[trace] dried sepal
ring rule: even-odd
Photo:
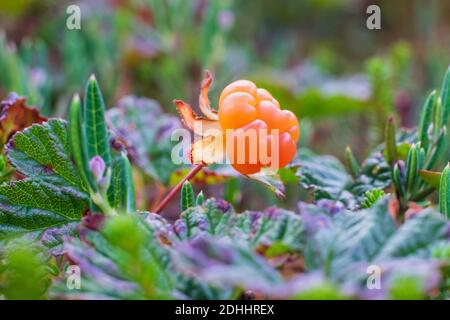
[[[191,145],[190,155],[190,159],[192,164],[204,164],[209,165],[217,163],[224,163],[225,155],[225,140],[223,135],[211,135],[197,140],[196,142]]]
[[[182,120],[183,124],[195,133],[201,136],[220,135],[222,130],[219,122],[215,120],[212,120],[201,117],[195,113],[190,105],[186,103],[181,100],[175,100],[173,101],[176,106]]]
[[[201,87],[201,91],[199,97],[199,103],[200,109],[205,116],[210,120],[214,120],[216,121],[218,120],[218,116],[217,111],[212,109],[210,103],[208,96],[209,89],[212,83],[213,79],[212,74],[207,70],[206,69],[204,79],[202,80]]]

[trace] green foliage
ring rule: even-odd
[[[8,169],[6,157],[4,155],[0,155],[0,183],[2,183],[8,180],[11,175],[13,174],[14,170],[13,170],[9,168]]]
[[[135,195],[134,185],[133,181],[131,165],[126,155],[122,154],[113,161],[112,168],[112,174],[111,178],[110,187],[108,190],[108,199],[110,203],[113,208],[118,208],[121,212],[131,213],[136,210]]]
[[[111,151],[109,141],[109,136],[105,119],[105,106],[102,94],[94,75],[92,75],[89,79],[87,83],[85,92],[83,120],[85,124],[84,128],[86,133],[87,151],[88,159],[98,156],[102,157],[108,167],[111,163]]]
[[[81,183],[78,171],[71,159],[71,154],[68,137],[67,124],[64,120],[54,119],[40,125],[34,125],[15,135],[6,147],[6,151],[8,159],[13,166],[22,174],[28,177],[60,186],[70,186],[76,190],[80,189]]]
[[[16,92],[20,95],[27,96],[29,103],[40,106],[40,110],[44,115],[49,113],[48,103],[50,91],[53,85],[53,81],[48,72],[48,64],[45,60],[47,57],[47,49],[42,41],[36,41],[34,44],[29,41],[25,41],[19,49],[12,44],[7,43],[5,34],[0,33],[0,67],[3,71],[0,76],[0,93],[5,95],[9,92]],[[29,80],[34,78],[34,82]]]
[[[71,157],[68,139],[67,124],[62,120],[53,119],[41,125],[34,125],[15,135],[7,146],[7,155],[8,159],[15,169],[27,178],[23,180],[11,182],[0,186],[1,205],[0,210],[0,234],[42,230],[52,227],[62,227],[74,221],[78,221],[87,208],[87,196],[82,190],[80,177]]]
[[[184,211],[191,207],[195,206],[195,199],[194,192],[192,186],[189,181],[186,181],[183,185],[181,191],[181,211]]]
[[[301,186],[307,190],[312,189],[315,200],[326,199],[338,200],[342,202],[349,208],[357,208],[359,203],[365,200],[365,192],[374,188],[383,189],[388,187],[391,182],[388,165],[383,157],[379,152],[375,152],[364,161],[361,167],[354,164],[350,167],[352,174],[357,174],[354,177],[350,174],[346,172],[345,168],[336,158],[329,156],[317,156],[310,151],[305,149],[300,149],[298,153],[298,163],[295,161],[293,167],[298,166],[297,176],[299,177]],[[347,155],[347,162],[349,161]]]
[[[175,232],[176,239],[188,239],[197,237],[200,233],[222,238],[225,237],[233,241],[243,242],[247,242],[250,247],[254,248],[258,248],[270,255],[279,255],[286,252],[299,253],[303,247],[304,243],[304,229],[303,224],[299,216],[293,212],[276,208],[270,208],[262,212],[257,212],[247,211],[240,214],[234,213],[227,203],[217,200],[209,199],[200,207],[192,207],[182,213],[179,220],[174,223],[176,227]]]
[[[359,164],[356,159],[350,147],[348,145],[345,150],[344,159],[345,157],[345,162],[347,169],[353,178],[357,177],[359,174],[361,169]]]
[[[381,198],[385,195],[384,191],[379,189],[372,189],[374,190],[370,190],[365,193],[365,198],[361,206],[363,208],[369,208]]]
[[[413,277],[403,276],[398,276],[391,284],[389,290],[390,298],[394,300],[420,300],[424,299],[424,284],[418,279]]]
[[[248,1],[188,1],[150,0],[146,1],[107,1],[94,5],[84,1],[90,18],[83,20],[82,32],[60,29],[67,17],[57,4],[3,1],[5,36],[0,35],[0,96],[13,91],[25,96],[44,114],[56,117],[48,121],[10,96],[0,105],[1,150],[0,167],[0,299],[244,299],[252,296],[273,299],[450,299],[449,171],[447,126],[450,114],[450,67],[446,72],[440,88],[431,92],[423,104],[417,128],[403,129],[400,124],[412,128],[420,86],[429,86],[431,76],[423,72],[429,65],[440,66],[433,40],[425,46],[430,53],[416,61],[408,42],[397,43],[384,55],[367,60],[365,74],[348,74],[349,62],[381,46],[374,37],[374,47],[346,48],[345,33],[337,42],[322,38],[347,18],[350,1],[327,0],[287,1],[282,6],[270,0],[250,5]],[[211,103],[216,110],[220,90],[233,79],[249,78],[301,118],[301,136],[297,159],[276,174],[263,173],[247,176],[270,187],[263,192],[248,183],[227,164],[205,169],[190,180],[205,189],[196,195],[189,181],[182,186],[180,205],[168,205],[164,216],[135,210],[137,206],[151,210],[174,182],[183,179],[185,166],[173,164],[171,134],[182,125],[169,101],[183,97],[191,103],[197,99],[203,69],[214,70],[216,84],[211,91]],[[66,287],[68,265],[78,265],[81,270],[81,289],[73,290]],[[79,81],[95,72],[102,84],[102,91],[94,75],[88,79],[82,99],[76,93],[69,105],[65,99],[79,87]],[[370,270],[381,270],[381,289],[368,288]],[[292,31],[308,26],[308,36],[299,43]],[[420,4],[418,12],[426,19],[436,8]],[[28,15],[29,10],[56,16],[52,19],[37,19]],[[316,154],[302,146],[309,146],[344,158]],[[327,24],[313,25],[323,11],[327,14]],[[127,96],[114,103],[125,91],[152,97]],[[351,145],[343,152],[335,149],[340,143]],[[305,47],[309,55],[304,61],[298,61]],[[264,203],[273,201],[277,206],[261,209]],[[380,144],[370,149],[375,133]],[[226,201],[204,196],[222,194]],[[351,137],[348,142],[340,132],[343,128]],[[29,33],[30,20],[37,29]],[[276,203],[274,195],[287,199]],[[68,122],[58,118],[67,113]],[[403,17],[401,11],[389,16]],[[232,205],[243,207],[236,212]]]
[[[260,86],[265,88],[275,96],[282,106],[287,106],[300,118],[310,118],[335,117],[347,114],[357,114],[365,111],[367,107],[367,102],[363,100],[348,96],[343,93],[330,94],[326,94],[315,88],[308,89],[299,93],[294,93],[281,83],[274,83],[273,79],[269,80],[257,76],[254,80]]]
[[[84,183],[84,190],[89,193],[92,203],[99,208],[105,214],[113,215],[118,212],[131,212],[135,211],[135,194],[131,166],[126,155],[122,153],[117,155],[113,158],[108,131],[106,126],[105,107],[100,89],[94,76],[91,76],[86,86],[86,94],[83,109],[79,97],[75,95],[70,106],[70,120],[69,124],[70,132],[70,145],[76,164]],[[95,177],[91,167],[91,161],[98,156],[97,161],[102,162],[106,168],[104,177]],[[91,204],[91,210],[97,210]]]
[[[450,170],[450,166],[448,164],[443,171],[441,175],[439,187],[439,199],[440,211],[444,216],[448,218],[450,214],[450,184],[449,182],[450,178],[449,174]]]
[[[201,206],[203,204],[204,200],[204,196],[203,191],[200,191],[197,196],[196,199],[195,203],[197,206]]]
[[[8,244],[4,251],[2,271],[0,271],[0,278],[2,285],[0,289],[0,294],[8,299],[15,300],[34,300],[46,298],[46,291],[50,282],[50,273],[43,255],[42,250],[33,243],[22,239],[18,239]]]
[[[81,282],[83,289],[79,292],[67,289],[64,281],[56,284],[52,290],[52,295],[59,298],[72,296],[89,298],[130,299],[166,299],[171,297],[171,291],[174,285],[174,279],[167,266],[168,250],[160,247],[149,226],[145,225],[137,216],[127,215],[119,215],[108,220],[100,232],[88,232],[87,237],[87,243],[75,239],[65,247],[68,255],[73,262],[84,265]]]

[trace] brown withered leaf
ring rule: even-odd
[[[208,93],[213,80],[212,73],[211,75],[210,71],[206,70],[204,78],[202,81],[201,86],[201,92],[199,98],[199,106],[202,112],[205,116],[207,118],[210,120],[218,120],[218,115],[217,110],[213,110],[211,107],[210,102],[208,97]]]
[[[40,115],[38,110],[34,107],[26,106],[26,98],[19,96],[15,93],[10,93],[7,98],[0,103],[0,147],[2,148],[13,134],[26,128],[36,123],[41,123],[47,121],[47,118]]]
[[[190,105],[186,103],[181,100],[175,100],[173,101],[177,108],[177,110],[184,125],[189,129],[195,133],[200,136],[205,136],[222,134],[222,130],[219,121],[206,118],[200,116],[195,113]]]

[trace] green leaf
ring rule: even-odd
[[[436,101],[436,91],[434,90],[428,97],[422,109],[421,117],[418,129],[418,136],[422,147],[426,150],[428,150],[429,144],[429,133],[428,131],[432,123],[433,117],[433,113]]]
[[[388,197],[385,197],[370,208],[359,212],[355,214],[351,214],[347,217],[343,217],[342,221],[338,221],[338,228],[339,230],[333,252],[334,257],[333,264],[335,271],[350,261],[370,261],[375,258],[386,241],[395,233],[396,229],[394,222],[388,211]]]
[[[108,197],[111,207],[117,209],[121,209],[122,211],[130,213],[136,211],[135,198],[135,193],[133,179],[132,175],[131,166],[126,155],[122,154],[112,162],[112,170],[111,181],[110,186],[108,190]]]
[[[348,145],[345,149],[344,157],[345,159],[345,163],[347,167],[348,170],[354,179],[356,177],[359,175],[361,169],[359,164],[354,155],[350,147]]]
[[[385,244],[377,256],[376,260],[385,260],[390,258],[409,257],[416,257],[425,258],[430,256],[433,245],[442,240],[447,239],[448,235],[447,236],[448,225],[445,219],[432,209],[427,209],[422,211],[415,216],[407,220],[399,229]]]
[[[419,149],[420,147],[416,144],[411,146],[410,151],[409,151],[406,163],[406,190],[411,193],[414,190],[417,179],[418,171],[420,168],[418,162],[418,157]]]
[[[200,191],[197,196],[196,199],[195,203],[197,206],[201,206],[204,202],[204,196],[203,191]]]
[[[197,237],[202,234],[207,234],[215,237],[226,238],[236,242],[243,243],[252,248],[258,248],[259,251],[265,252],[269,255],[279,255],[286,252],[299,253],[303,247],[305,242],[305,237],[303,224],[299,215],[293,212],[286,210],[274,208],[270,208],[264,211],[248,211],[238,214],[234,213],[228,204],[220,200],[208,199],[202,206],[192,207],[182,213],[180,219],[174,222],[175,239],[171,234],[166,235],[173,241],[183,240]]]
[[[389,289],[390,299],[397,300],[421,300],[425,298],[425,283],[423,283],[422,279],[416,277],[410,276],[397,276],[390,285]]]
[[[376,151],[365,160],[360,168],[358,175],[354,178],[347,173],[344,167],[336,158],[329,156],[318,156],[306,149],[300,149],[298,152],[298,159],[292,166],[300,166],[296,174],[300,179],[300,185],[306,189],[313,189],[314,200],[325,199],[329,199],[338,200],[344,203],[347,207],[352,209],[357,207],[364,199],[365,192],[374,188],[383,189],[388,187],[391,183],[391,177],[390,168],[381,153]]]
[[[183,185],[181,191],[181,210],[182,212],[189,208],[194,206],[195,205],[195,201],[194,192],[192,186],[189,181],[186,181]]]
[[[440,121],[441,126],[446,126],[448,121],[448,117],[450,112],[450,66],[449,66],[445,74],[442,86],[440,93],[441,107],[441,123]]]
[[[111,165],[111,153],[109,139],[109,134],[106,126],[105,115],[105,107],[102,95],[96,79],[93,74],[88,81],[86,87],[84,103],[84,115],[83,119],[85,124],[86,138],[88,157],[90,159],[97,155],[102,157],[107,167]]]
[[[363,203],[362,204],[362,208],[369,208],[381,198],[385,195],[384,191],[379,189],[372,189],[374,190],[370,190],[365,193],[365,197],[366,197]]]
[[[375,203],[371,208],[352,212],[342,210],[337,213],[331,214],[322,207],[311,205],[304,205],[300,207],[302,217],[305,222],[308,236],[306,243],[305,258],[307,269],[321,269],[335,280],[340,281],[350,278],[357,282],[357,277],[354,269],[363,263],[380,265],[395,260],[400,262],[404,259],[425,259],[429,258],[436,244],[448,238],[448,223],[436,212],[431,209],[423,210],[407,220],[398,230],[389,212],[389,198],[385,197]],[[364,267],[362,276],[367,280],[367,274]]]
[[[30,300],[45,299],[47,289],[50,282],[50,275],[41,248],[38,248],[36,244],[22,239],[17,239],[7,245],[5,249],[5,262],[4,271],[0,273],[0,277],[2,284],[0,291],[7,299],[14,300]]]
[[[41,230],[54,227],[62,227],[75,221],[79,221],[87,208],[88,197],[82,190],[82,182],[74,163],[72,163],[66,121],[54,119],[40,125],[34,125],[14,135],[7,147],[7,156],[12,165],[27,178],[23,180],[16,181],[0,185],[0,233],[21,232],[27,232]]]
[[[405,195],[405,181],[406,177],[404,175],[404,171],[401,170],[400,166],[404,167],[403,161],[398,161],[394,166],[392,176],[393,183],[395,187],[396,192],[399,198],[403,198]]]
[[[450,181],[449,183],[450,177],[450,164],[447,164],[447,165],[442,172],[440,180],[439,191],[439,199],[440,211],[445,217],[449,218],[450,216]]]
[[[4,184],[0,186],[0,233],[21,232],[27,232],[46,229],[48,228],[65,225],[74,221],[79,221],[87,208],[87,197],[82,193],[76,191],[70,188],[62,188],[42,181],[29,179]]]
[[[394,120],[391,116],[390,118],[389,116],[388,121],[386,126],[385,141],[387,153],[387,160],[390,165],[392,165],[396,162],[398,158],[397,154],[396,137],[396,131],[395,127]]]
[[[175,251],[172,256],[176,268],[180,271],[212,284],[220,284],[225,288],[229,287],[244,288],[251,290],[268,292],[275,287],[282,285],[283,282],[281,277],[275,269],[263,259],[255,253],[249,250],[248,247],[227,241],[204,236],[196,238],[188,242],[183,242],[175,246]]]
[[[306,189],[314,189],[314,198],[317,200],[322,198],[333,199],[341,199],[345,197],[345,186],[353,181],[352,180],[351,176],[346,172],[344,167],[336,158],[329,156],[318,156],[306,149],[301,149],[299,152],[299,159],[298,163],[300,167],[296,175],[300,178],[300,184]]]
[[[94,181],[88,164],[90,159],[87,158],[86,140],[85,133],[84,122],[83,124],[81,102],[79,96],[75,95],[72,100],[69,111],[69,137],[71,149],[75,163],[79,171],[80,175],[85,187],[89,187],[93,191],[97,191],[97,185]]]
[[[171,298],[175,283],[175,278],[170,269],[169,252],[160,244],[155,236],[153,227],[136,215],[118,215],[107,220],[99,232],[86,230],[85,234],[86,242],[82,242],[78,240],[73,240],[66,245],[66,254],[72,262],[82,267],[82,277],[81,282],[82,286],[80,290],[71,290],[67,288],[65,278],[58,282],[52,288],[52,297],[58,298],[109,299],[164,299]]]
[[[21,173],[25,176],[61,186],[71,186],[79,191],[81,187],[81,180],[77,169],[71,159],[71,153],[67,129],[67,124],[64,120],[53,119],[41,125],[34,125],[14,135],[6,147],[7,157],[11,164]]]
[[[326,275],[336,276],[345,273],[345,269],[353,263],[357,261],[370,261],[378,254],[385,242],[396,230],[394,222],[388,211],[388,196],[375,203],[371,208],[353,212],[343,212],[336,214],[331,218],[329,213],[325,214],[323,209],[312,205],[302,207],[301,213],[302,217],[308,221],[306,228],[310,234],[307,240],[307,247],[305,253],[306,264],[309,269],[315,269],[319,268],[323,269]]]
[[[446,145],[447,143],[446,139],[447,131],[446,127],[443,127],[440,131],[436,142],[435,143],[434,149],[432,154],[430,158],[427,159],[424,166],[425,169],[432,170],[434,166],[435,166],[437,162],[445,152]]]
[[[260,86],[266,89],[284,106],[291,106],[291,110],[300,118],[315,118],[335,116],[340,116],[365,112],[369,110],[367,101],[350,96],[342,92],[333,93],[331,94],[323,92],[318,88],[308,88],[300,93],[296,93],[292,90],[283,84],[274,82],[274,78],[267,79],[267,77],[258,75],[254,80]]]

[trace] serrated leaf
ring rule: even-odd
[[[365,160],[360,167],[359,174],[354,178],[347,173],[344,166],[336,158],[329,156],[319,156],[306,149],[300,149],[298,159],[292,166],[300,166],[296,174],[299,177],[301,186],[306,189],[313,189],[314,200],[327,199],[338,200],[345,204],[348,208],[354,209],[363,201],[365,192],[374,188],[383,189],[388,187],[391,183],[391,177],[390,168],[381,153],[376,151]]]
[[[217,284],[227,287],[245,288],[251,290],[267,292],[283,283],[280,275],[267,262],[244,246],[240,246],[229,241],[221,241],[213,238],[205,237],[200,237],[194,239],[189,242],[182,242],[176,246],[172,258],[177,269],[188,275],[193,275],[197,278],[202,279],[208,283]]]
[[[354,212],[343,211],[333,214],[316,205],[300,206],[301,215],[306,225],[308,237],[305,253],[306,265],[309,270],[322,269],[324,273],[339,282],[351,281],[358,282],[359,277],[354,270],[357,266],[374,264],[381,265],[395,259],[417,258],[424,259],[429,258],[436,243],[448,238],[448,223],[434,211],[429,209],[418,212],[415,217],[409,219],[397,230],[396,226],[389,211],[389,197],[385,197],[370,208]],[[367,280],[367,273],[365,268],[364,275]],[[363,276],[361,268],[359,275]]]
[[[318,156],[306,149],[301,149],[299,152],[299,168],[297,175],[300,179],[300,184],[306,189],[313,189],[315,199],[327,198],[328,199],[340,199],[345,197],[344,190],[345,186],[353,180],[350,175],[346,173],[345,167],[335,158],[330,156]]]
[[[22,131],[15,134],[6,147],[7,156],[9,161],[19,172],[25,176],[61,186],[72,186],[79,191],[81,184],[79,173],[70,157],[71,153],[68,139],[67,124],[64,120],[52,119],[41,125],[34,125]]]
[[[16,181],[6,184],[0,185],[0,233],[23,232],[35,231],[63,225],[80,220],[87,207],[87,199],[85,195],[72,189],[53,185],[39,180],[25,179],[27,180]]]
[[[269,255],[279,255],[286,252],[296,253],[300,253],[305,243],[305,232],[302,220],[299,215],[293,212],[276,208],[272,208],[262,211],[248,211],[238,214],[234,213],[226,202],[220,200],[208,199],[202,206],[192,207],[182,213],[180,219],[174,222],[174,227],[173,229],[176,239],[170,238],[174,241],[184,240],[197,237],[201,235],[209,235],[221,238],[228,238],[239,243],[258,250]],[[274,249],[276,246],[278,250]]]
[[[407,220],[389,240],[383,247],[383,248],[376,257],[377,260],[385,260],[389,258],[410,257],[418,257],[425,258],[430,256],[433,245],[439,241],[449,238],[448,231],[449,225],[445,219],[432,209],[427,209],[420,212],[415,216]]]
[[[370,208],[354,212],[341,212],[331,219],[322,210],[314,212],[314,216],[319,214],[320,219],[326,219],[327,223],[321,227],[314,230],[308,240],[307,257],[307,265],[313,268],[322,267],[326,274],[333,275],[344,271],[345,267],[356,261],[369,261],[375,257],[381,249],[385,242],[396,230],[394,222],[388,211],[388,204],[387,197],[385,197]],[[301,212],[301,215],[310,214],[311,209],[305,208],[305,212]]]
[[[86,141],[88,154],[88,158],[90,159],[98,155],[104,160],[106,166],[110,166],[111,162],[111,154],[109,138],[109,134],[106,126],[105,115],[105,106],[102,94],[98,85],[97,81],[93,75],[87,82],[85,93],[84,104],[84,119],[86,135]]]
[[[70,260],[80,267],[82,277],[81,281],[82,285],[81,290],[71,290],[67,288],[64,280],[57,283],[52,290],[52,296],[60,298],[123,299],[159,299],[172,297],[173,291],[174,277],[169,270],[169,257],[167,249],[163,248],[153,234],[152,226],[146,224],[144,220],[134,215],[120,215],[106,221],[100,232],[88,231],[85,235],[86,243],[75,239],[66,244],[65,249]]]
[[[61,299],[158,299],[176,298],[187,299],[228,299],[234,297],[232,290],[211,285],[201,279],[181,274],[174,269],[170,252],[174,248],[168,248],[165,241],[161,242],[163,234],[169,226],[168,222],[158,215],[150,213],[140,213],[136,215],[123,215],[112,218],[100,231],[85,230],[84,234],[86,242],[75,240],[66,243],[65,250],[71,261],[80,267],[82,277],[80,290],[71,290],[67,288],[66,279],[61,279],[54,284],[51,291],[51,297]]]
[[[190,181],[186,181],[183,185],[181,191],[181,211],[184,211],[191,207],[195,206],[195,201],[194,192],[192,186],[189,182]]]
[[[383,190],[391,185],[391,170],[389,164],[385,160],[383,156],[380,152],[373,152],[362,164],[360,174],[353,180],[355,181],[345,188],[352,193],[359,202],[363,201],[366,192],[371,190],[375,188]]]
[[[88,196],[81,189],[81,180],[74,163],[72,162],[66,122],[62,120],[52,119],[45,123],[31,126],[23,131],[16,133],[7,145],[7,155],[10,162],[26,179],[5,184],[0,186],[0,225],[1,233],[18,232],[30,232],[55,227],[62,227],[67,224],[79,220],[87,209]]]

